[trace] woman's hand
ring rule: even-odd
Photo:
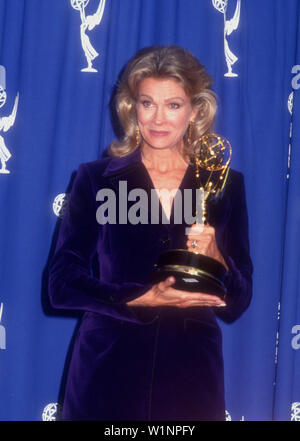
[[[210,307],[221,306],[226,306],[224,302],[217,296],[198,292],[191,292],[174,289],[172,286],[175,282],[175,278],[171,276],[165,280],[156,284],[148,291],[143,295],[127,303],[128,306],[172,306],[181,308],[185,308],[193,306],[206,306]]]
[[[215,235],[215,229],[209,225],[205,225],[195,224],[191,226],[188,236],[187,245],[188,250],[197,253],[206,255],[213,258],[217,260],[225,266],[228,271],[228,268],[224,259],[218,248]]]
[[[199,292],[192,292],[174,289],[172,286],[175,282],[175,277],[170,277],[165,280],[153,286],[148,292],[132,301],[127,303],[128,306],[173,306],[183,308],[194,306],[205,306],[209,307],[222,306],[227,306],[218,296],[216,296]],[[187,237],[187,247],[189,251],[203,254],[213,258],[220,262],[228,269],[224,259],[218,248],[216,241],[214,228],[208,225],[193,224]]]

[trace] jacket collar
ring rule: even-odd
[[[134,167],[140,163],[141,163],[142,158],[141,157],[141,152],[140,148],[139,148],[134,151],[128,155],[124,157],[112,157],[103,173],[104,178],[105,177],[111,176],[115,176],[123,173],[130,170],[133,166]]]
[[[124,157],[112,157],[104,171],[103,174],[104,177],[114,176],[121,175],[141,164],[142,160],[141,151],[139,147],[137,149],[128,155]],[[194,162],[189,165],[195,168]]]

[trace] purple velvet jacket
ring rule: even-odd
[[[145,224],[120,223],[100,225],[96,219],[96,212],[101,203],[96,200],[98,190],[106,188],[114,191],[117,196],[128,197],[119,194],[119,181],[126,181],[128,194],[134,188],[143,188],[149,196],[149,214],[150,210],[150,195],[153,185],[138,150],[123,158],[107,158],[80,165],[61,226],[55,253],[50,266],[49,289],[51,304],[56,308],[85,311],[75,341],[69,370],[63,407],[63,420],[223,420],[225,415],[222,346],[222,336],[215,316],[227,322],[235,321],[249,305],[252,293],[252,265],[249,253],[248,225],[243,176],[231,169],[222,199],[209,205],[209,223],[215,227],[217,243],[229,268],[226,284],[228,291],[225,308],[130,307],[125,303],[142,295],[150,289],[149,277],[160,253],[166,249],[186,248],[185,223],[175,225],[173,212],[169,224]],[[196,189],[195,168],[191,163],[187,169],[179,189]],[[99,271],[99,278],[91,271],[95,258]],[[128,201],[128,209],[136,202]]]

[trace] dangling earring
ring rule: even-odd
[[[141,140],[140,130],[138,124],[136,127],[136,147],[139,147]]]
[[[188,130],[188,134],[187,139],[188,146],[191,146],[192,141],[192,137],[194,126],[194,121],[191,120],[189,124]]]

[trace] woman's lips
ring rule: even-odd
[[[163,137],[168,135],[170,133],[167,131],[162,131],[150,130],[150,132],[151,136],[156,137]]]

